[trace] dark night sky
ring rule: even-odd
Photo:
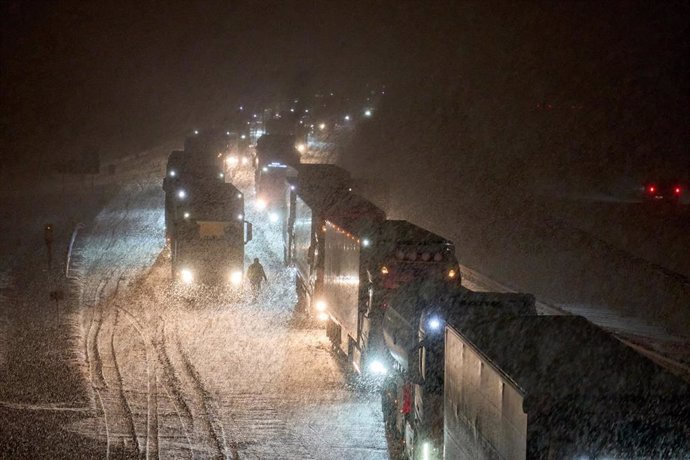
[[[39,164],[86,149],[101,151],[105,155],[123,154],[175,138],[187,128],[222,121],[238,103],[263,103],[279,97],[296,97],[328,88],[345,94],[357,92],[368,83],[385,82],[391,87],[392,104],[402,111],[432,102],[450,118],[481,117],[489,126],[526,129],[514,123],[541,103],[554,106],[550,123],[562,125],[550,138],[579,130],[576,136],[620,159],[630,154],[640,161],[663,158],[668,163],[687,165],[688,74],[689,36],[687,3],[664,2],[662,6],[647,2],[535,3],[510,3],[318,2],[99,2],[27,2],[10,0],[2,3],[2,155],[5,163]],[[541,140],[527,139],[525,143],[539,149]]]

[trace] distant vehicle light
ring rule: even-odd
[[[231,273],[230,277],[230,281],[232,285],[237,286],[241,285],[243,277],[243,275],[241,271],[235,271]]]
[[[321,313],[317,316],[320,321],[327,321],[329,318],[328,314],[323,312]]]
[[[290,112],[294,113],[295,111],[295,109],[294,108],[290,108]]]
[[[260,198],[258,199],[257,200],[256,205],[259,210],[263,210],[266,209],[267,205],[267,203],[265,199]]]
[[[243,214],[238,214],[238,217],[237,215],[238,220],[241,220],[239,221],[243,220]]]
[[[273,212],[269,214],[269,219],[271,223],[277,223],[279,219],[279,215],[277,213]]]
[[[185,190],[179,190],[177,196],[181,199],[187,198],[185,197],[187,196]]]
[[[365,238],[362,241],[362,246],[365,247],[369,247],[370,245],[370,240]]]
[[[290,185],[290,190],[294,191],[296,188],[294,185]]]
[[[386,375],[387,371],[387,370],[384,364],[378,360],[375,360],[370,363],[368,367],[370,372],[376,375]]]
[[[317,300],[315,304],[315,309],[319,312],[325,312],[327,308],[327,304],[324,300],[320,299],[321,300]]]
[[[448,277],[452,279],[457,275],[456,271],[454,269],[450,269],[448,272]]]
[[[647,188],[648,192],[651,193],[655,193],[656,189],[657,188],[653,185],[649,185]]]
[[[183,283],[188,284],[192,283],[194,279],[193,273],[188,269],[182,269],[180,272],[180,277]]]
[[[351,117],[349,115],[345,115],[344,118],[345,121],[350,121]]]
[[[246,139],[246,135],[244,134],[243,134],[239,137],[242,139]]]
[[[384,265],[381,269],[381,273],[384,275],[388,275],[389,273],[389,269],[385,266]]]
[[[262,166],[262,171],[264,172],[268,172],[268,168],[264,166],[263,168]]]
[[[674,193],[677,195],[680,195],[682,192],[682,188],[680,186],[676,186],[674,189]]]
[[[364,115],[367,117],[371,117],[372,115],[372,111],[368,109],[366,111],[365,109]]]
[[[306,148],[305,144],[301,143],[297,145],[297,149],[300,153],[304,153],[306,152]]]
[[[241,161],[242,165],[247,165],[249,162],[248,158],[244,157],[242,157]]]
[[[319,125],[319,129],[322,131],[326,129],[326,124],[324,123],[320,123]]]
[[[230,133],[229,131],[228,131],[226,131],[226,135],[228,135],[229,137]]]
[[[194,130],[194,134],[197,135],[199,134],[199,131],[198,130]]]
[[[187,219],[190,217],[190,213],[189,212],[185,212],[183,215],[184,218]]]
[[[434,330],[435,331],[439,330],[442,324],[442,322],[439,318],[435,317],[433,317],[429,319],[428,324],[430,330]]]
[[[224,177],[224,173],[220,172],[222,173],[219,173],[219,178],[223,179]]]
[[[232,155],[226,158],[226,164],[230,167],[238,166],[236,165],[239,163],[239,159],[236,156]]]
[[[171,177],[175,177],[176,175],[176,171],[174,170],[170,170],[169,175]]]

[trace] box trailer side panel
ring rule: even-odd
[[[445,333],[444,406],[444,454],[446,459],[501,459],[520,460],[526,458],[527,436],[527,417],[522,408],[523,396],[520,390],[488,361],[471,343],[448,326]]]

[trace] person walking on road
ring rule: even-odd
[[[260,263],[258,258],[254,258],[254,262],[249,266],[247,272],[247,276],[250,282],[255,298],[258,294],[260,290],[263,281],[268,281],[263,267]]]

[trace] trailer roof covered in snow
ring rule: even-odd
[[[493,318],[486,320],[477,319],[459,324],[450,321],[447,326],[467,339],[491,362],[514,381],[525,393],[527,397],[538,397],[543,394],[555,399],[585,394],[591,397],[614,395],[618,397],[629,395],[690,395],[689,388],[687,384],[622,343],[613,336],[582,317],[576,316],[523,316]]]

